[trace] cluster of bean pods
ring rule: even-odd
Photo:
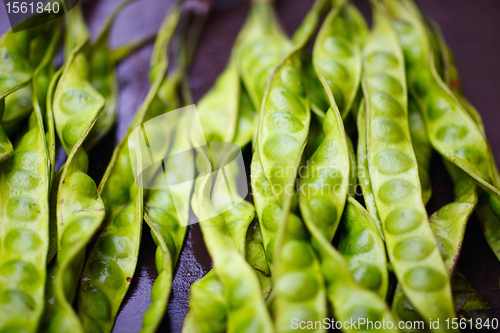
[[[412,0],[371,0],[372,28],[350,0],[316,0],[291,38],[287,36],[276,17],[272,0],[251,0],[248,17],[237,37],[226,66],[209,91],[198,101],[196,114],[175,112],[193,104],[187,73],[203,23],[213,3],[206,1],[181,1],[171,7],[156,35],[149,70],[150,88],[123,138],[117,143],[100,183],[88,176],[90,150],[107,137],[117,118],[119,89],[115,66],[148,40],[137,40],[113,50],[109,46],[110,30],[117,15],[134,0],[124,0],[108,18],[96,38],[92,39],[79,3],[62,18],[19,32],[6,31],[0,41],[0,332],[110,332],[132,281],[138,262],[144,221],[156,246],[155,262],[158,275],[151,288],[151,305],[143,311],[142,332],[157,332],[167,309],[175,272],[190,222],[198,221],[214,268],[192,286],[182,332],[291,332],[298,329],[323,333],[334,327],[346,332],[452,332],[447,319],[489,320],[490,306],[457,269],[467,223],[476,210],[487,241],[500,261],[500,176],[478,111],[464,98],[454,58],[437,24],[421,12]],[[455,200],[429,215],[425,207],[432,195],[430,161],[434,150],[440,154],[454,185]],[[138,176],[144,156],[159,160]],[[249,152],[248,170],[237,162],[242,150]],[[56,166],[56,154],[60,148],[67,157],[63,166]],[[138,128],[147,150],[132,143]],[[252,200],[239,190],[242,181],[251,188]],[[55,60],[64,45],[62,66]],[[407,321],[424,323],[409,330]],[[156,119],[172,115],[167,125]]]
[[[208,218],[217,205],[213,194],[220,179],[198,179],[193,199],[194,213],[200,218],[203,235],[215,269],[193,285],[183,332],[234,332],[244,320],[246,332],[276,331],[287,332],[300,328],[323,333],[329,328],[321,320],[332,317],[343,323],[364,318],[369,321],[394,323],[383,328],[361,327],[361,331],[457,331],[443,323],[456,317],[485,320],[489,315],[489,305],[456,269],[467,223],[476,206],[488,240],[494,251],[498,246],[494,231],[498,222],[498,175],[478,112],[470,105],[457,88],[458,74],[451,54],[436,24],[422,15],[411,0],[372,1],[373,27],[369,30],[362,15],[350,1],[316,1],[291,39],[287,38],[274,15],[271,1],[252,1],[249,15],[234,45],[228,66],[199,104],[207,141],[230,141],[238,131],[235,125],[244,112],[248,94],[255,111],[250,177],[258,237],[248,221],[253,215],[236,206],[214,218]],[[431,197],[430,162],[433,149],[440,153],[455,185],[455,201],[429,215],[425,207]],[[251,319],[261,311],[262,304],[253,295],[257,276],[273,325],[268,328],[268,314]],[[238,262],[243,258],[255,269],[254,277],[236,277],[248,269]],[[210,157],[200,150],[201,166],[208,174]],[[409,320],[425,322],[421,328],[408,330],[404,323]],[[228,280],[221,260],[234,267],[233,280]],[[311,55],[305,50],[319,28]],[[468,147],[465,143],[478,141],[483,145]],[[341,325],[341,330],[348,332],[358,329]],[[234,301],[245,295],[246,305]],[[250,247],[249,237],[260,245]],[[364,205],[357,201],[356,194],[364,199]],[[333,237],[339,233],[337,248]],[[441,322],[440,326],[432,325],[432,320]],[[352,141],[358,142],[355,153]]]

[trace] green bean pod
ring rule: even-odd
[[[287,177],[286,173],[296,174],[300,157],[303,153],[305,144],[309,135],[310,115],[306,84],[302,78],[305,72],[311,73],[311,68],[303,68],[299,58],[302,49],[311,37],[315,27],[318,23],[317,19],[309,20],[317,15],[316,10],[322,9],[323,4],[319,1],[313,5],[312,14],[305,19],[296,36],[295,47],[275,71],[266,91],[261,90],[266,97],[262,104],[262,108],[260,118],[265,120],[263,124],[259,123],[258,139],[254,138],[258,143],[253,156],[251,166],[251,185],[257,214],[261,230],[265,253],[271,272],[273,268],[273,259],[274,249],[279,223],[281,219],[281,206],[272,189],[263,166],[265,162],[268,172],[272,171],[272,163],[276,163],[282,153],[289,155],[283,166],[276,166],[276,171],[283,167],[287,169],[286,164],[292,163],[292,170],[281,170],[278,181],[286,181]],[[254,77],[242,73],[243,81],[259,82],[264,78],[254,73]],[[275,134],[273,121],[277,121],[278,129],[283,134]],[[271,59],[277,55],[265,53],[267,58]],[[280,110],[274,108],[277,102]],[[256,42],[256,45],[265,45],[260,42]],[[254,84],[254,89],[259,86]],[[280,141],[285,147],[280,146]],[[269,156],[261,156],[265,153]],[[294,184],[288,183],[288,187]],[[302,143],[295,141],[299,139]],[[277,40],[274,44],[279,44]],[[267,139],[267,143],[263,143]]]
[[[446,44],[439,28],[434,22],[431,22],[431,26],[439,41],[445,70],[445,80],[450,89],[471,117],[482,132],[485,133],[483,122],[479,113],[468,101],[464,96],[461,87],[461,80],[453,58],[453,54]],[[497,245],[500,240],[500,233],[496,230],[500,230],[500,221],[494,214],[491,209],[491,204],[487,195],[483,194],[479,196],[479,203],[477,213],[487,241],[490,247],[498,258],[500,258],[500,247]],[[493,170],[495,180],[500,183],[500,176],[496,164]]]
[[[361,45],[365,38],[367,30],[366,24],[361,14],[355,7],[347,1],[340,1],[332,9],[326,18],[318,34],[313,51],[313,62],[316,73],[323,76],[326,80],[328,88],[332,93],[339,110],[343,118],[347,116],[358,90],[361,76]]]
[[[9,95],[18,91],[29,84],[32,75],[29,60],[29,47],[31,38],[30,29],[15,33],[10,30],[0,37],[0,120],[3,116],[5,111],[5,98]],[[0,125],[0,163],[8,158],[14,153],[14,149],[4,129]]]
[[[0,165],[0,190],[2,194],[0,202],[0,213],[2,221],[0,225],[0,273],[0,330],[36,332],[43,310],[47,255],[49,239],[49,209],[48,200],[50,177],[50,166],[43,121],[42,109],[38,97],[46,88],[39,79],[31,83],[36,94],[33,99],[34,110],[30,117],[27,129],[18,142],[11,158]],[[12,70],[12,78],[8,72],[2,77],[9,85],[14,83],[16,63],[22,60],[19,54],[14,54],[3,36],[1,42],[4,46],[2,53],[4,62],[0,68]],[[53,40],[48,47],[52,52],[47,52],[45,59],[51,58],[57,44]],[[42,76],[43,66],[38,66],[34,74],[38,78]],[[59,28],[55,26],[53,32],[54,40],[59,37]],[[19,36],[25,36],[22,31]]]
[[[322,232],[315,224],[306,222],[308,230],[310,230],[313,238],[313,246],[320,260],[322,272],[325,278],[327,297],[333,308],[336,320],[343,323],[343,331],[348,332],[391,332],[398,331],[396,322],[390,310],[384,301],[375,293],[365,288],[355,281],[352,276],[348,266],[344,259],[331,245]],[[384,319],[386,323],[390,322],[394,325],[389,326],[389,324],[379,329],[371,329],[366,326],[357,325],[351,326],[351,322],[356,322],[361,318],[374,322],[378,321],[382,322]]]
[[[265,253],[271,272],[273,272],[274,260],[273,256],[278,229],[283,213],[280,205],[273,193],[260,162],[259,152],[256,150],[253,155],[251,165],[251,184],[257,216],[260,223],[260,225]]]
[[[378,294],[382,300],[386,298],[388,287],[388,279],[387,262],[385,250],[385,245],[376,224],[365,209],[352,197],[348,197],[345,210],[342,219],[343,230],[338,249],[346,261],[355,281],[362,286]]]
[[[38,99],[40,104],[45,104],[45,95],[40,91],[47,92],[48,81],[39,81],[46,75],[41,75],[41,70],[39,69],[37,78],[34,77],[34,71],[40,67],[42,61],[46,62],[44,67],[47,67],[46,55],[49,51],[53,62],[54,58],[54,52],[49,50],[60,45],[51,46],[54,33],[59,28],[60,20],[55,20],[33,28],[27,33],[30,37],[26,41],[28,49],[28,54],[26,58],[29,64],[29,70],[33,80],[38,79],[37,86],[43,86],[43,89],[39,89],[38,94]],[[24,119],[30,115],[33,109],[33,101],[32,96],[34,93],[32,85],[27,85],[13,92],[5,100],[5,109],[0,122],[8,135],[15,135]],[[27,34],[23,30],[20,35]],[[16,35],[20,32],[15,32]]]
[[[292,44],[280,26],[275,15],[272,5],[272,0],[252,0],[250,13],[240,34],[237,41],[240,45],[237,55],[237,64],[241,77],[255,108],[259,112],[267,84],[275,68],[286,53],[292,49]]]
[[[178,213],[174,204],[170,191],[168,190],[151,190],[146,199],[144,205],[145,212],[144,217],[151,230],[151,234],[157,246],[156,255],[156,267],[158,275],[155,281],[151,292],[152,298],[152,303],[144,315],[142,332],[155,332],[160,324],[166,310],[171,288],[174,270],[181,251],[187,229],[187,226],[180,225],[177,215]],[[185,160],[186,164],[183,170],[183,176],[194,178],[194,170],[189,174],[189,168],[193,169],[193,158]],[[188,202],[190,193],[185,193],[184,201]],[[184,214],[190,214],[187,210],[186,212],[178,212]],[[185,206],[189,209],[189,204]]]
[[[307,162],[305,169],[300,171],[299,192],[299,204],[303,219],[308,220],[317,225],[322,231],[327,239],[333,239],[344,209],[350,183],[349,179],[351,166],[350,161],[349,149],[343,124],[338,111],[330,109],[327,113],[323,123],[324,140],[315,152]]]
[[[456,267],[460,254],[467,223],[477,204],[478,200],[476,192],[476,182],[464,172],[446,160],[445,164],[450,174],[455,185],[455,201],[446,205],[430,216],[429,221],[445,264],[450,276],[454,276]],[[422,320],[415,310],[411,303],[405,296],[398,285],[394,296],[392,308],[395,314],[400,320]],[[466,304],[469,308],[479,303],[480,310],[484,307],[483,303],[474,302],[475,297],[475,293],[463,295],[458,300],[456,296],[458,292],[454,289],[452,281],[452,291],[454,303],[454,307],[457,314],[473,312],[468,309],[463,309]],[[467,297],[473,295],[471,302],[464,301]]]
[[[49,181],[48,157],[43,128],[43,120],[38,106],[30,118],[28,129],[22,136],[11,158],[0,165],[0,188],[2,195],[0,210],[2,222],[0,228],[1,237],[0,242],[0,314],[0,330],[36,332],[38,322],[43,310],[46,269],[45,271],[48,243],[48,187]]]
[[[164,79],[168,63],[168,56],[167,49],[180,16],[180,8],[175,6],[165,20],[157,37],[150,73],[154,80],[146,98],[139,109],[124,139],[116,147],[107,169],[98,189],[106,207],[106,216],[103,223],[104,229],[99,235],[84,265],[78,296],[78,314],[86,331],[109,332],[112,328],[113,324],[121,303],[130,285],[136,267],[142,229],[143,213],[143,198],[144,190],[134,180],[127,143],[127,137],[135,127],[139,126],[150,115],[167,111],[160,105],[161,111],[154,108],[159,106],[153,103]]]
[[[287,57],[274,73],[266,91],[262,105],[257,143],[260,154],[261,164],[272,190],[281,205],[286,191],[293,191],[294,184],[289,182],[297,173],[301,157],[306,144],[311,115],[305,86],[301,77],[300,48],[299,48]]]
[[[155,258],[158,275],[153,285],[151,293],[152,303],[144,315],[142,332],[155,332],[160,324],[166,310],[170,294],[174,270],[182,248],[188,225],[182,225],[181,221],[186,222],[189,218],[189,202],[191,190],[183,193],[184,204],[178,207],[183,209],[177,210],[169,188],[163,189],[158,185],[156,189],[150,190],[144,201],[144,219],[150,228],[152,237],[157,247]],[[171,150],[175,155],[175,151],[187,151],[191,149],[188,136],[188,119],[184,116],[177,120],[176,126],[179,130],[172,139]],[[194,157],[190,154],[184,154],[182,158],[175,158],[176,168],[183,172],[175,175],[179,181],[191,181],[194,177]],[[180,70],[166,80],[175,81],[167,86],[177,91],[184,71]],[[166,180],[166,174],[160,172],[156,177],[155,181],[164,184]],[[175,109],[181,105],[175,98],[169,101],[169,108]],[[171,167],[167,159],[165,166],[165,172]],[[176,95],[174,90],[171,95]],[[171,170],[168,176],[172,176]]]
[[[49,279],[55,283],[48,290],[54,294],[47,294],[47,299],[54,299],[54,303],[48,301],[43,320],[45,331],[84,331],[72,306],[84,259],[86,246],[96,232],[105,216],[104,205],[93,180],[86,174],[89,164],[88,157],[81,146],[104,108],[105,100],[93,87],[89,81],[88,72],[89,65],[83,53],[88,41],[84,41],[71,52],[64,67],[53,96],[53,106],[51,111],[59,137],[68,156],[66,164],[57,175],[57,183],[53,184],[52,196],[56,194],[56,203],[55,212],[51,218],[56,219],[57,241],[57,259],[49,269],[50,274],[55,275]]]
[[[427,218],[427,214],[423,203],[416,159],[411,142],[408,121],[406,83],[403,54],[395,32],[392,28],[389,20],[378,6],[374,6],[374,28],[363,51],[363,90],[366,101],[367,145],[369,172],[377,209],[382,222],[389,257],[404,292],[424,318],[446,319],[455,317],[448,274]],[[442,325],[438,330],[447,331]]]
[[[324,278],[322,274],[320,262],[311,245],[311,237],[304,223],[295,214],[282,214],[286,220],[280,222],[274,255],[275,259],[273,275],[273,298],[272,309],[276,332],[294,332],[293,325],[296,321],[312,322],[319,321],[327,317],[326,291]],[[327,332],[323,327],[308,330],[315,332]]]
[[[227,188],[237,189],[236,182],[241,177],[240,170],[231,164],[227,165],[223,160],[220,165],[225,165],[224,174],[219,173],[214,184],[212,202],[215,209],[221,213],[221,217],[224,221],[224,232],[229,235],[236,250],[246,258],[248,262],[256,271],[260,281],[261,292],[265,297],[269,293],[270,287],[269,270],[263,249],[258,227],[249,227],[255,215],[255,208],[248,202],[243,200],[238,193],[227,193]],[[240,90],[235,89],[231,90],[232,94],[240,94],[239,101],[239,107],[231,107],[234,96],[227,97],[227,93],[220,89],[217,83],[215,87],[204,96],[200,102],[198,110],[207,140],[219,140],[225,136],[228,137],[227,132],[235,133],[233,141],[241,148],[250,142],[252,136],[253,108],[248,96],[244,89]],[[188,313],[183,331],[187,332],[199,330],[206,331],[211,327],[215,330],[214,326],[219,327],[210,320],[207,325],[200,323],[206,316],[205,312],[211,313],[213,309],[204,309],[204,305],[209,305],[207,298],[211,298],[214,303],[223,296],[228,299],[236,297],[233,290],[226,290],[230,285],[224,279],[222,283],[221,295],[213,295],[213,293],[201,291],[196,288],[191,290],[190,306],[193,310]],[[219,114],[217,118],[233,119],[237,116],[236,128],[221,127],[211,122],[203,122],[204,115]],[[215,104],[217,108],[211,109],[209,103],[201,103],[205,100],[211,101],[224,93],[225,101],[219,97],[220,103]],[[234,323],[236,313],[230,309],[226,309],[228,323]],[[213,280],[212,274],[210,273],[199,281],[199,285],[205,285],[204,280]],[[233,151],[221,152],[227,157],[231,156]],[[231,64],[221,76],[223,79]],[[213,234],[206,235],[203,230],[205,238]],[[219,314],[216,319],[223,315]]]
[[[68,59],[72,51],[79,45],[90,38],[90,32],[88,27],[84,19],[82,7],[81,3],[77,3],[65,16],[65,24],[67,30],[65,36],[65,40],[64,59]]]
[[[210,161],[203,151],[199,150],[198,159],[199,172],[206,171],[204,176],[197,178],[192,203],[193,210],[200,221],[204,239],[213,261],[214,270],[224,289],[224,297],[227,304],[227,332],[239,332],[245,329],[250,332],[269,332],[273,331],[271,320],[261,295],[261,288],[257,275],[251,266],[246,262],[244,257],[238,250],[233,241],[227,226],[227,222],[222,215],[217,215],[217,211],[212,205],[209,198],[211,179],[211,170]]]
[[[386,0],[386,2],[395,20],[393,20],[405,53],[406,67],[408,71],[408,84],[421,109],[431,144],[440,154],[466,172],[489,194],[493,212],[500,217],[500,180],[496,176],[494,160],[486,138],[473,119],[441,79],[436,71],[426,28],[415,5],[409,0],[400,2]]]
[[[225,297],[224,296],[224,288],[213,269],[201,279],[192,284],[190,291],[189,311],[184,319],[182,333],[221,333],[226,332],[227,324],[227,313],[228,311]]]
[[[105,101],[103,97],[94,88],[88,80],[89,64],[84,54],[84,50],[87,46],[87,40],[74,49],[70,54],[54,94],[54,100],[53,113],[56,131],[63,147],[68,154],[73,148],[82,136],[86,137],[91,128],[89,125],[94,117],[100,113],[104,107]]]

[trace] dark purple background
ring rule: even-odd
[[[454,54],[462,77],[465,94],[481,113],[496,160],[500,165],[500,111],[500,0],[420,0],[419,3],[423,11],[439,23]],[[190,73],[192,90],[196,101],[208,90],[227,62],[232,44],[245,19],[249,6],[249,0],[218,0],[202,34]],[[117,127],[90,154],[91,167],[90,174],[98,183],[110,158],[114,144],[124,135],[132,116],[144,98],[149,88],[147,73],[152,46],[147,46],[132,55],[119,66],[120,100]],[[203,244],[199,227],[195,225],[189,231],[174,281],[171,301],[160,331],[180,332],[183,318],[187,311],[190,284],[202,277],[211,267],[210,259]],[[469,223],[459,267],[473,285],[491,304],[493,317],[500,318],[500,293],[499,289],[500,265],[484,240],[475,216]],[[143,315],[150,302],[150,289],[157,274],[154,265],[155,248],[146,225],[145,226],[138,267],[131,287],[116,321],[114,332],[136,332],[140,330]],[[111,44],[117,46],[134,38],[148,36],[156,32],[167,10],[174,1],[168,0],[140,0],[126,8],[118,18],[112,33]],[[431,213],[453,199],[452,187],[438,156],[434,155],[431,175],[435,192],[427,208]],[[292,33],[312,4],[313,0],[276,0],[277,12],[287,32]],[[83,1],[85,13],[94,37],[104,19],[121,0],[100,0],[95,2]],[[0,34],[8,29],[9,25],[4,6],[0,6]],[[369,13],[366,1],[355,1],[365,13]]]

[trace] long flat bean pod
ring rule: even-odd
[[[479,186],[489,193],[493,212],[500,217],[500,193],[498,181],[495,176],[495,164],[486,138],[473,119],[456,98],[439,76],[435,68],[426,28],[418,10],[412,1],[406,0],[400,2],[389,0],[385,1],[394,17],[393,21],[403,48],[405,56],[409,87],[421,109],[431,144],[439,153],[466,172],[478,182]]]
[[[278,223],[281,218],[279,198],[283,196],[286,191],[294,191],[292,183],[287,183],[290,174],[296,175],[298,166],[307,140],[310,121],[310,113],[306,85],[302,77],[303,71],[299,56],[300,56],[302,49],[311,37],[314,30],[307,18],[304,26],[300,26],[295,48],[276,69],[265,92],[260,117],[258,136],[254,154],[251,169],[251,181],[253,194],[261,229],[264,247],[269,266],[272,272],[274,247]],[[322,5],[321,1],[314,3],[313,11],[320,9]],[[256,82],[257,76],[249,77],[250,81]],[[254,84],[254,90],[260,87]],[[273,191],[271,184],[276,185]],[[287,158],[282,160],[282,155]],[[244,81],[246,76],[242,74]]]
[[[186,187],[182,192],[176,191],[177,203],[173,198],[170,189],[159,186],[149,191],[144,201],[144,219],[150,228],[152,237],[157,247],[155,258],[158,275],[153,285],[151,293],[152,303],[144,315],[142,332],[153,332],[157,330],[165,313],[171,290],[174,270],[181,252],[186,233],[189,216],[191,189]],[[194,51],[194,47],[189,47],[196,42],[198,36],[191,36],[190,40],[186,40],[189,34],[187,29],[174,53],[177,57],[176,62],[176,67],[159,89],[158,98],[164,103],[166,111],[179,108],[182,104],[187,105],[192,103],[191,93],[188,86],[189,82],[185,77],[188,63],[192,55],[186,53]],[[185,114],[176,123],[177,130],[164,144],[168,146],[171,155],[184,151],[180,158],[176,157],[172,163],[167,159],[162,173],[157,173],[155,182],[165,184],[166,180],[174,177],[178,183],[194,180],[194,157],[189,152],[191,148],[188,135],[189,131],[189,120]],[[198,13],[194,21],[193,29],[199,29],[205,16]],[[146,116],[150,118],[154,116],[152,112]],[[158,41],[157,47],[162,45]],[[183,203],[178,203],[180,198]]]
[[[461,80],[455,64],[452,52],[448,47],[436,23],[431,22],[431,26],[440,43],[442,57],[443,57],[445,80],[450,89],[483,133],[485,133],[483,122],[479,113],[468,101],[463,94],[461,87]],[[500,247],[497,245],[500,241],[500,220],[492,212],[488,196],[484,194],[479,196],[479,203],[477,213],[481,223],[485,237],[490,247],[498,258],[500,258]],[[495,180],[500,183],[500,176],[496,164],[493,170]]]
[[[301,170],[299,186],[299,203],[301,212],[304,219],[313,221],[323,232],[326,238],[332,240],[341,218],[345,203],[349,187],[350,161],[349,149],[342,121],[336,110],[330,109],[327,113],[323,123],[324,139],[316,151],[307,162],[304,175],[304,170]]]
[[[106,216],[104,222],[104,227],[91,251],[83,269],[78,296],[78,313],[86,331],[110,332],[120,305],[132,280],[136,265],[142,229],[143,213],[143,190],[134,180],[127,143],[127,136],[135,127],[141,124],[148,114],[160,112],[155,110],[153,102],[164,79],[168,63],[167,47],[180,17],[180,8],[175,6],[164,22],[156,42],[150,73],[154,80],[146,98],[139,109],[125,137],[115,149],[111,161],[99,186],[99,191],[106,206]],[[167,111],[161,107],[162,112]]]
[[[94,181],[86,174],[89,164],[87,155],[81,146],[104,108],[105,100],[92,86],[88,78],[89,65],[83,53],[88,42],[84,42],[75,48],[70,54],[65,65],[54,95],[54,105],[52,110],[58,135],[68,155],[66,163],[60,174],[60,178],[54,186],[58,186],[57,191],[56,215],[57,225],[57,258],[49,272],[55,275],[53,291],[55,296],[54,301],[45,312],[48,331],[74,331],[84,332],[80,322],[72,307],[83,263],[86,245],[98,229],[105,215],[105,208]]]
[[[185,210],[177,209],[169,189],[150,190],[144,202],[144,218],[150,227],[152,236],[157,246],[156,257],[156,266],[158,274],[151,291],[152,303],[144,315],[142,332],[152,332],[156,331],[166,310],[173,277],[173,272],[181,251],[187,229],[187,225],[181,225],[179,220],[187,221],[189,213],[189,201],[191,193],[191,188],[183,192],[182,199],[185,204],[176,206]],[[189,120],[185,115],[176,123],[176,127],[181,130],[176,133],[171,149],[179,151],[189,151],[191,147],[188,136]],[[191,181],[194,177],[194,156],[186,153],[183,159],[175,158],[176,168],[182,171],[177,175],[179,181]],[[158,180],[165,181],[164,174],[159,174]],[[183,219],[179,219],[178,214],[183,215]],[[172,178],[172,171],[168,175]],[[177,197],[181,194],[177,191]],[[167,161],[166,168],[169,165]]]
[[[276,70],[266,91],[262,105],[258,135],[258,145],[261,163],[272,190],[281,205],[286,191],[293,191],[294,184],[288,181],[295,178],[302,154],[306,144],[311,115],[310,114],[310,107],[304,83],[301,77],[300,48],[292,52]]]
[[[276,241],[274,270],[272,275],[273,281],[273,299],[272,308],[276,332],[294,332],[293,323],[307,322],[306,323],[319,321],[327,316],[326,292],[324,278],[322,274],[320,262],[311,245],[311,237],[303,221],[294,214],[282,214],[286,221],[280,221],[279,233]],[[314,327],[307,331],[316,332],[325,332],[324,327]]]
[[[210,192],[211,174],[210,161],[203,151],[199,150],[199,164],[201,172],[206,171],[204,177],[199,177],[196,182],[196,186],[192,201],[193,210],[200,220],[200,224],[205,242],[213,261],[214,270],[224,289],[224,295],[227,306],[227,332],[239,332],[244,329],[250,332],[269,332],[273,331],[271,320],[261,295],[259,281],[253,269],[245,260],[244,256],[240,254],[232,239],[223,216],[217,214],[208,197]],[[213,217],[207,219],[208,215]]]
[[[52,40],[49,44],[41,65],[35,71],[35,80],[31,83],[35,94],[33,98],[33,111],[30,117],[28,127],[17,144],[12,157],[0,165],[0,189],[2,193],[0,204],[1,223],[0,228],[0,314],[0,330],[36,332],[43,310],[46,273],[46,267],[49,238],[49,206],[48,201],[50,178],[50,163],[44,127],[43,109],[37,96],[46,94],[48,86],[44,85],[45,65],[52,60],[57,47],[60,34],[60,26],[52,25],[53,30]],[[8,70],[15,70],[16,59],[9,63],[14,54],[7,47],[2,50]],[[17,57],[17,62],[23,60]],[[21,32],[20,36],[26,35]]]
[[[403,54],[396,35],[388,19],[378,6],[374,6],[374,28],[363,51],[363,90],[366,101],[367,145],[369,172],[378,212],[382,222],[389,257],[404,292],[424,318],[445,319],[455,317],[448,274],[439,252],[438,246],[427,219],[427,214],[423,203],[416,159],[410,139],[408,120],[406,84]],[[440,330],[447,330],[441,325]]]
[[[212,89],[200,100],[198,110],[202,127],[207,140],[213,142],[220,141],[224,138],[231,140],[236,133],[234,141],[238,146],[242,147],[250,141],[252,134],[253,108],[247,94],[240,95],[240,87],[235,87],[227,84],[240,85],[238,74],[232,72],[236,68],[230,64],[220,76]],[[183,332],[215,332],[225,329],[227,316],[225,307],[224,288],[213,269],[200,280],[194,283],[190,292],[190,309],[184,321]],[[245,241],[248,227],[255,213],[252,205],[245,201],[232,209],[227,196],[219,198],[218,208],[224,210],[223,206],[228,209],[224,215],[226,226],[233,242],[240,253],[244,254],[247,246]],[[220,174],[216,181],[219,186],[219,190],[224,190],[226,178],[234,186],[233,176],[239,176],[226,170],[226,177]],[[223,127],[219,126],[213,122],[213,115],[217,115],[216,119],[222,119],[227,120],[227,126]],[[220,312],[214,317],[212,305]],[[240,101],[235,108],[234,99],[239,97]],[[228,91],[225,87],[229,88],[229,98],[227,97]]]
[[[310,230],[314,239],[312,243],[315,251],[320,259],[322,271],[326,281],[328,299],[332,306],[336,320],[343,323],[343,331],[348,332],[390,332],[397,331],[395,320],[391,312],[383,300],[375,293],[366,289],[354,280],[347,264],[341,255],[333,248],[320,229],[312,223],[306,222],[308,230]],[[393,322],[391,326],[387,325],[379,329],[373,329],[358,322],[361,317],[368,321]],[[353,321],[356,325],[350,326]]]

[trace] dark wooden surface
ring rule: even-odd
[[[465,94],[481,113],[496,160],[500,163],[500,65],[500,0],[422,0],[418,1],[423,11],[439,23],[454,54],[462,77]],[[232,44],[245,19],[249,6],[249,0],[218,0],[202,34],[190,72],[192,90],[196,101],[207,91],[226,64]],[[110,158],[114,145],[124,134],[134,113],[144,98],[149,88],[147,73],[152,48],[150,44],[132,55],[118,67],[120,87],[119,113],[116,128],[90,154],[90,174],[98,183]],[[183,319],[187,311],[190,285],[204,275],[211,267],[210,259],[205,249],[199,227],[195,225],[190,228],[173,283],[173,289],[167,315],[162,323],[161,332],[180,332]],[[500,292],[499,287],[500,265],[486,243],[475,217],[469,222],[459,267],[473,285],[491,304],[493,317],[500,318]],[[154,265],[155,247],[145,224],[138,267],[131,286],[116,321],[114,332],[138,332],[141,327],[142,317],[150,302],[150,290],[157,274]],[[140,0],[126,8],[118,18],[112,33],[111,44],[117,46],[134,38],[147,36],[155,33],[173,0]],[[451,183],[438,156],[434,154],[431,173],[435,195],[427,207],[430,213],[453,199]],[[277,12],[287,32],[292,33],[312,4],[313,0],[276,0]],[[85,13],[94,37],[104,20],[120,0],[83,1]],[[0,4],[0,33],[6,31],[9,26],[4,6]],[[367,1],[355,1],[364,13],[369,15]]]

